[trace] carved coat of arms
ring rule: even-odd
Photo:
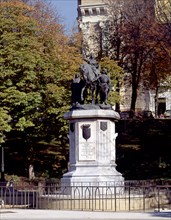
[[[91,131],[90,124],[84,124],[82,127],[82,134],[83,138],[87,141],[91,136]]]
[[[107,129],[107,122],[100,122],[100,128],[102,131],[106,131]]]

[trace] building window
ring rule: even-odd
[[[89,10],[87,9],[85,9],[85,16],[89,16]]]
[[[97,13],[96,8],[94,8],[92,9],[93,15],[97,15]]]
[[[103,15],[105,14],[105,12],[104,8],[100,8],[100,14]]]
[[[158,98],[158,115],[164,114],[164,113],[166,110],[166,98]]]

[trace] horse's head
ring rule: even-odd
[[[86,64],[81,64],[80,67],[80,71],[82,75],[84,80],[88,83],[91,83],[97,80],[96,76],[91,66],[92,65]]]
[[[80,71],[83,73],[87,73],[87,69],[86,64],[81,64],[80,67]]]

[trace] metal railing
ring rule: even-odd
[[[1,184],[0,189],[0,208],[18,208],[41,209],[71,210],[103,211],[144,211],[166,209],[171,209],[171,181],[164,182],[136,181],[125,181],[125,182],[109,184],[104,182],[94,186],[90,183],[77,183],[70,185],[63,185],[59,182],[55,183],[53,182],[40,183],[36,186],[33,185],[25,186],[19,183],[14,183],[13,186],[8,187],[5,185]]]

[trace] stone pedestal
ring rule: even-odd
[[[117,183],[121,183],[121,186],[124,180],[121,174],[116,169],[116,162],[115,164],[116,156],[115,141],[118,134],[115,131],[115,121],[120,118],[118,113],[113,110],[91,109],[93,110],[74,110],[67,112],[64,116],[65,119],[69,120],[69,136],[70,150],[69,171],[63,175],[61,182],[63,186],[74,186],[78,185],[87,186],[85,185],[92,186],[114,185]]]

